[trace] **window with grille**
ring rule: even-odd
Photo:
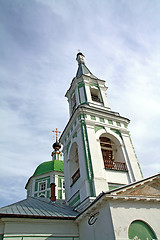
[[[46,182],[41,182],[43,183],[39,183],[39,191],[45,190],[46,188]]]

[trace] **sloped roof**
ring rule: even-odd
[[[147,178],[134,182],[112,190],[100,193],[91,204],[78,215],[77,218],[81,219],[83,215],[87,214],[88,210],[92,212],[92,208],[95,208],[95,206],[101,205],[102,201],[111,200],[131,200],[135,201],[140,200],[145,201],[143,200],[160,202],[160,174],[156,174]]]
[[[5,207],[0,208],[0,217],[13,217],[32,218],[44,218],[49,219],[47,218],[56,219],[75,219],[78,214],[75,210],[74,212],[71,207],[67,205],[66,204],[63,200],[58,200],[55,202],[50,201],[49,199],[43,198],[38,197],[40,198],[29,197],[29,198],[23,200]]]
[[[82,76],[83,75],[87,75],[91,77],[92,78],[98,79],[97,78],[97,77],[93,75],[90,71],[86,66],[84,63],[80,63],[77,71],[76,76],[78,78]]]
[[[156,175],[151,176],[141,180],[131,183],[127,185],[125,185],[119,188],[117,188],[108,192],[105,193],[107,194],[115,194],[119,196],[121,195],[132,196],[141,196],[156,197],[160,197],[160,174],[156,174]]]
[[[47,173],[51,171],[65,172],[64,171],[64,162],[60,160],[53,160],[55,161],[51,160],[53,161],[47,161],[40,164],[36,169],[33,175],[34,176],[41,175],[39,174]]]

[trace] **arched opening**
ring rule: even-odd
[[[79,160],[78,147],[77,143],[73,143],[73,144],[70,150],[69,161],[70,174],[71,178],[71,184],[75,183],[78,179],[80,176]]]
[[[92,102],[93,101],[101,103],[102,102],[101,99],[100,92],[98,88],[99,87],[94,86],[90,86],[90,90]]]
[[[111,168],[111,170],[114,166],[114,159],[113,144],[115,143],[111,142],[111,140],[109,138],[105,137],[100,137],[100,141],[101,149],[103,157],[104,164],[105,168]]]
[[[39,197],[44,198],[45,198],[45,195],[44,194],[40,194]]]
[[[100,139],[100,144],[103,158],[104,164],[105,169],[111,169],[116,170],[127,171],[127,169],[122,152],[121,150],[114,141],[110,138],[105,136],[101,136]]]
[[[130,240],[147,240],[145,239],[150,240],[156,240],[157,238],[154,232],[150,226],[146,223],[144,221],[138,220],[133,221],[131,224],[130,224],[128,232],[128,236]]]

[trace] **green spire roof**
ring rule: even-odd
[[[53,171],[64,172],[64,162],[60,160],[53,160],[55,161],[51,160],[53,161],[48,161],[40,164],[36,169],[33,175],[34,176],[41,175],[39,174],[49,173],[47,172]]]
[[[87,75],[91,77],[92,78],[98,79],[97,78],[97,77],[93,75],[87,67],[86,67],[84,59],[85,57],[80,51],[77,55],[76,59],[78,63],[79,67],[78,65],[78,69],[76,75],[77,78],[81,77],[83,75]]]
[[[84,63],[80,63],[77,71],[76,77],[78,78],[82,76],[84,73],[84,75],[88,75],[92,78],[93,78],[97,79],[97,77],[93,75],[90,71],[86,66]]]

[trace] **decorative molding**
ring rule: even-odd
[[[105,130],[105,127],[104,126],[96,125],[94,127],[95,133],[100,130],[103,129]]]
[[[90,193],[92,198],[94,196],[93,183],[93,172],[91,158],[89,145],[88,140],[87,132],[86,128],[86,124],[85,124],[84,120],[81,120],[81,128],[83,143],[85,155],[86,167],[87,175],[89,183],[90,189]]]

